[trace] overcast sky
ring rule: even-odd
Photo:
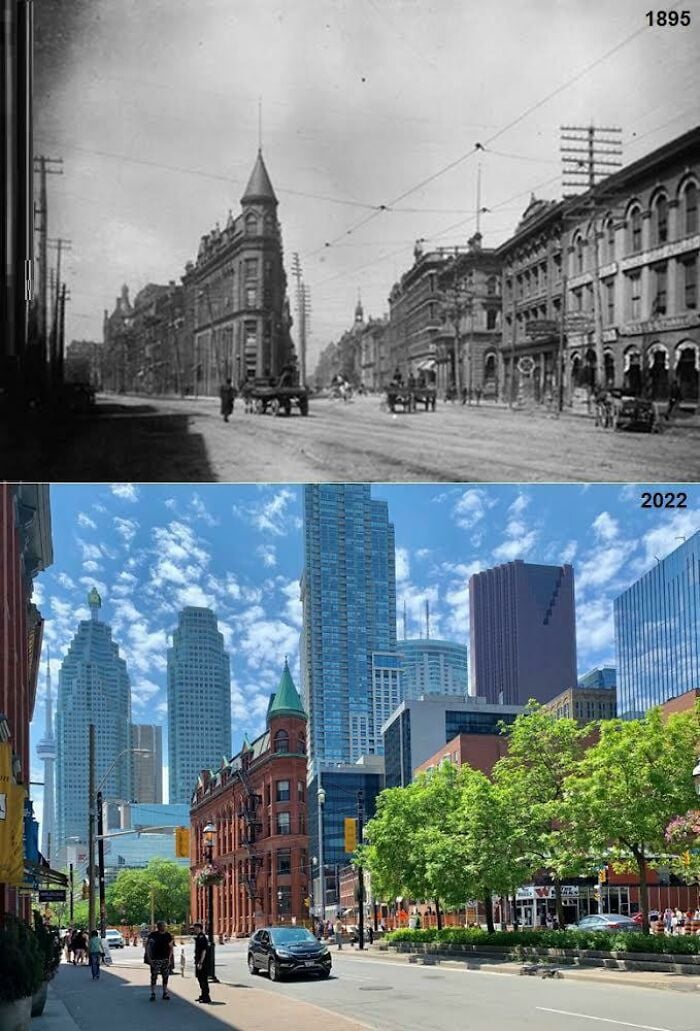
[[[368,315],[382,315],[392,283],[411,265],[414,239],[424,236],[431,245],[464,243],[474,230],[477,160],[471,152],[476,141],[488,147],[481,159],[484,245],[497,245],[511,233],[532,191],[543,197],[560,196],[559,126],[564,123],[621,126],[625,162],[633,161],[697,123],[698,28],[646,28],[645,5],[636,0],[543,0],[472,2],[457,0],[307,0],[300,2],[215,0],[37,0],[35,152],[63,158],[64,176],[49,179],[49,234],[71,239],[67,338],[101,339],[102,310],[111,307],[124,281],[134,294],[149,281],[179,280],[187,261],[195,258],[200,237],[238,205],[258,147],[258,98],[262,98],[262,149],[278,198],[288,274],[292,252],[299,251],[312,299],[310,356],[350,325],[359,288]],[[453,167],[420,189],[412,188],[453,163]]]

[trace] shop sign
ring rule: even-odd
[[[697,250],[700,246],[700,234],[667,244],[623,259],[620,263],[621,270],[625,271],[642,265],[665,260],[692,250]]]
[[[531,320],[526,325],[526,334],[531,337],[550,337],[558,334],[559,330],[559,323],[553,320]]]
[[[541,899],[555,899],[555,889],[553,885],[530,885],[519,888],[516,893],[516,900]],[[579,885],[561,885],[561,894],[563,899],[570,898],[577,898],[579,894]]]

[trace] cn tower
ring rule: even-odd
[[[55,778],[56,744],[54,735],[51,685],[50,658],[47,648],[46,680],[45,735],[37,744],[37,755],[44,763],[44,782],[41,850],[42,854],[46,860],[50,862],[52,850],[55,855],[59,847],[56,838],[55,800]]]

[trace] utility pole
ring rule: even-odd
[[[310,314],[310,293],[307,286],[303,281],[302,270],[298,252],[294,252],[292,262],[292,274],[296,280],[297,315],[299,327],[299,370],[301,387],[306,387],[306,355],[307,333],[307,318]]]
[[[559,146],[562,155],[564,198],[570,198],[580,191],[591,193],[612,171],[622,165],[621,129],[617,127],[596,127],[591,125],[586,127],[574,126],[561,126],[561,137],[562,144],[574,144],[574,146]],[[592,248],[592,259],[593,331],[596,362],[595,373],[595,388],[602,386],[604,371],[602,312],[600,289],[599,237],[595,197],[591,196],[586,202],[591,214],[589,225],[589,242]],[[566,276],[563,270],[563,284]],[[562,255],[562,265],[566,258]]]
[[[53,158],[41,155],[34,160],[34,169],[40,176],[39,207],[35,209],[35,215],[39,217],[39,224],[37,228],[39,235],[39,296],[40,300],[38,326],[40,340],[43,344],[45,360],[51,360],[48,351],[48,292],[49,276],[47,252],[48,234],[47,174],[63,174],[62,168],[50,167],[56,165],[60,166],[63,162],[62,158]]]
[[[362,865],[358,864],[358,946],[360,950],[364,950],[364,873]],[[357,842],[362,845],[364,814],[364,792],[360,789],[357,794]]]
[[[95,725],[91,722],[88,729],[88,795],[89,805],[88,828],[88,927],[90,931],[95,927],[95,889],[94,881],[95,837]]]
[[[73,926],[74,916],[74,864],[70,861],[69,866],[69,915],[70,925]]]
[[[102,791],[97,791],[97,826],[98,860],[99,902],[99,921],[100,935],[103,939],[106,934],[105,880],[104,848],[103,809],[103,800]]]
[[[47,240],[47,246],[57,250],[55,271],[51,270],[52,279],[55,284],[55,295],[52,291],[52,309],[54,313],[54,318],[51,333],[50,360],[53,374],[58,380],[62,379],[62,352],[59,346],[59,342],[62,338],[60,328],[62,309],[54,305],[54,297],[58,298],[61,294],[62,287],[61,274],[61,261],[62,253],[71,249],[71,241],[60,237]]]

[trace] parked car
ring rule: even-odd
[[[658,910],[653,909],[648,912],[648,919],[650,923],[658,921],[660,914]],[[641,910],[632,916],[632,920],[639,926],[642,922],[642,915]]]
[[[318,941],[312,932],[303,927],[285,926],[271,926],[258,929],[249,939],[247,959],[249,971],[253,975],[265,970],[272,981],[279,981],[286,975],[300,973],[314,973],[326,979],[331,971],[332,961],[330,953],[326,945]]]
[[[123,936],[119,930],[112,928],[108,928],[104,934],[110,948],[124,948],[125,944],[125,941]]]
[[[602,914],[595,914],[584,917],[575,924],[568,925],[568,929],[586,931],[604,931],[615,932],[619,931],[638,932],[639,926],[634,919],[624,915],[612,913],[604,913]]]

